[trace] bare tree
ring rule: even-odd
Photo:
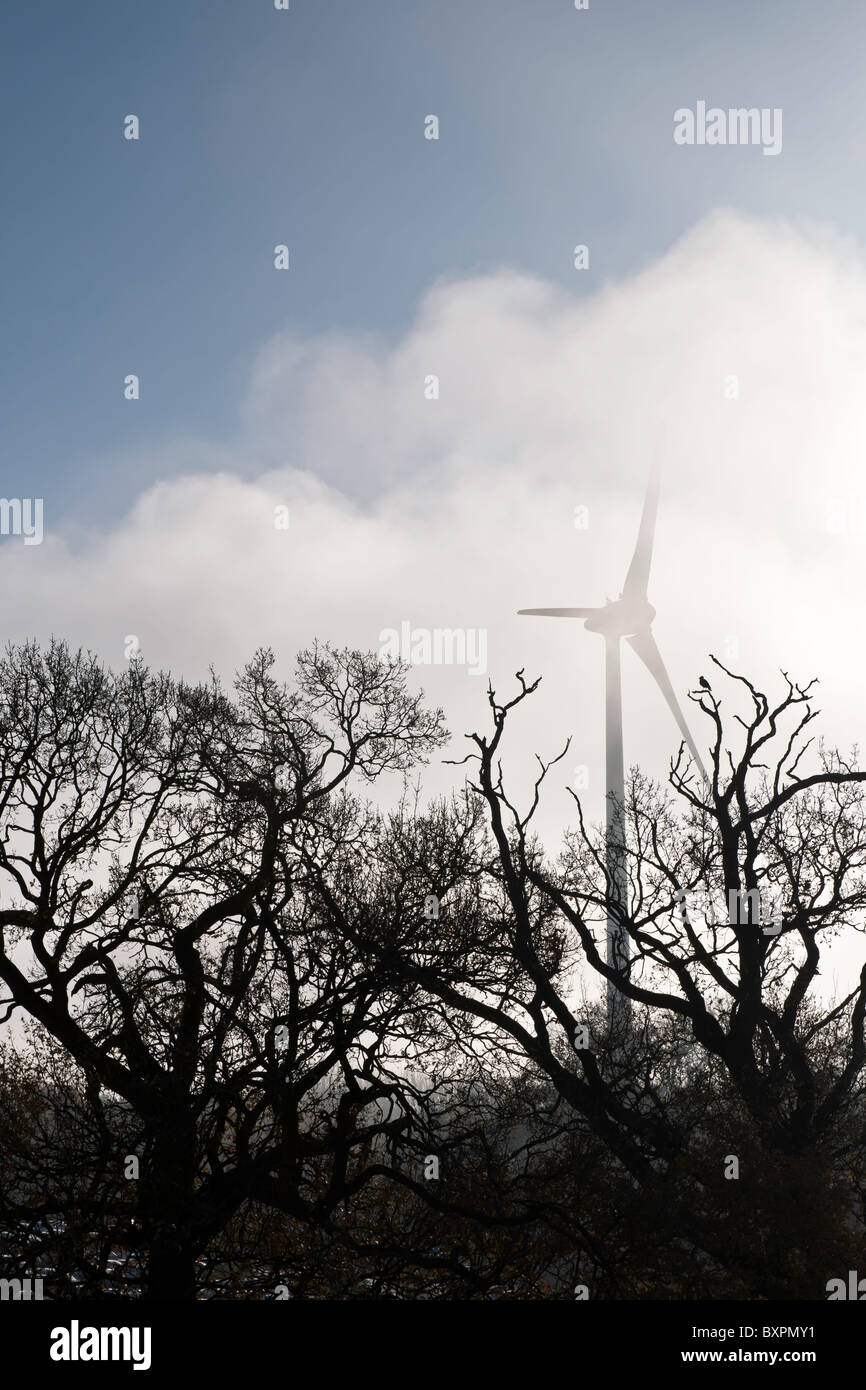
[[[724,725],[722,701],[705,679],[693,697],[713,725],[712,777],[704,786],[679,751],[667,795],[634,772],[623,816],[630,896],[620,915],[631,944],[631,960],[622,972],[607,965],[604,942],[609,893],[604,836],[588,829],[576,797],[577,827],[556,864],[547,863],[531,828],[549,765],[541,763],[531,805],[521,812],[506,792],[500,757],[507,719],[535,690],[518,675],[519,692],[504,704],[490,690],[493,735],[472,735],[474,778],[465,797],[484,806],[490,838],[476,847],[473,902],[456,893],[439,940],[406,932],[390,950],[404,979],[444,1006],[450,1054],[531,1067],[607,1150],[614,1168],[653,1210],[665,1209],[670,1235],[730,1275],[740,1268],[748,1296],[800,1296],[805,1278],[815,1298],[834,1271],[804,1253],[814,1232],[802,1193],[836,1181],[862,1151],[866,964],[848,995],[821,1005],[815,990],[822,948],[836,933],[862,933],[866,900],[863,773],[850,760],[818,748],[812,771],[802,770],[811,745],[804,735],[815,717],[810,690],[789,682],[774,705],[746,679],[721,669],[735,690],[746,691],[748,708]],[[759,1244],[778,1217],[752,1179],[759,1165],[801,1172],[787,1204],[789,1247],[780,1268],[759,1257],[752,1268],[731,1233],[749,1229]],[[590,1013],[578,990],[593,974],[601,984],[611,979],[636,1007],[634,1027],[614,1037]],[[689,1075],[701,1077],[719,1103],[714,1114],[675,1100]],[[850,1181],[834,1219],[851,1224],[858,1204]],[[729,1157],[741,1159],[749,1178],[717,1182]],[[659,1027],[666,1019],[672,1042],[659,1049]],[[340,928],[350,935],[359,924],[347,913]],[[711,1187],[725,1214],[704,1200]]]
[[[854,762],[810,745],[811,688],[787,684],[774,707],[747,679],[723,672],[747,705],[731,714],[705,679],[694,696],[713,729],[712,778],[703,785],[679,752],[667,792],[633,772],[622,819],[630,890],[621,919],[632,945],[627,968],[613,972],[604,951],[609,890],[604,832],[588,827],[575,797],[576,827],[552,862],[532,831],[549,764],[541,763],[530,805],[521,812],[508,795],[501,763],[507,721],[535,690],[522,679],[507,703],[489,692],[493,734],[474,734],[463,793],[430,806],[408,787],[392,812],[374,809],[350,784],[410,770],[444,740],[440,717],[407,693],[402,667],[324,648],[302,655],[292,689],[274,680],[270,654],[260,653],[227,696],[216,680],[192,688],[133,666],[120,677],[60,645],[10,650],[0,668],[0,971],[3,1019],[27,1015],[39,1031],[29,1069],[19,1041],[0,1074],[0,1213],[9,1272],[24,1274],[31,1258],[86,1297],[101,1291],[187,1299],[200,1290],[223,1296],[374,1297],[568,1297],[587,1284],[595,1297],[819,1297],[862,1239],[864,1208],[864,982],[829,1003],[817,990],[824,944],[840,932],[861,932],[866,901],[863,779]],[[590,984],[612,980],[634,1004],[631,1029],[611,1030]]]
[[[77,1173],[79,1213],[116,1217],[111,1240],[139,1254],[150,1297],[192,1298],[197,1256],[251,1197],[311,1222],[324,1221],[345,1194],[347,1163],[362,1142],[405,1122],[375,1109],[396,1084],[383,1072],[401,1003],[322,916],[296,879],[297,844],[339,826],[349,844],[366,811],[343,792],[349,777],[371,780],[387,771],[405,771],[442,742],[441,717],[407,692],[402,668],[358,653],[319,648],[301,655],[294,689],[276,683],[270,653],[258,654],[227,697],[216,681],[192,687],[133,665],[120,676],[55,642],[45,654],[33,645],[8,650],[0,667],[0,974],[5,988],[0,1017],[30,1016],[71,1058],[83,1077],[94,1133],[104,1139],[99,1182]],[[27,1221],[32,1194],[20,1183],[3,1187],[5,1223]],[[123,1192],[120,1175],[131,1127],[140,1141],[141,1177]],[[40,1220],[49,1219],[50,1188],[40,1199]],[[310,1166],[330,1171],[325,1193]],[[61,1180],[53,1185],[57,1206],[69,1196]]]

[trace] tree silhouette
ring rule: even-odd
[[[69,1055],[85,1079],[91,1129],[102,1138],[102,1163],[92,1173],[73,1172],[79,1211],[117,1215],[112,1240],[139,1253],[150,1297],[190,1298],[195,1290],[195,1259],[247,1200],[265,1201],[306,1221],[323,1221],[344,1196],[349,1160],[360,1141],[404,1123],[375,1109],[392,1089],[386,1066],[399,1007],[347,941],[334,935],[296,876],[297,844],[364,817],[343,791],[347,779],[407,770],[443,741],[441,717],[407,692],[402,668],[362,654],[319,648],[301,655],[294,689],[276,683],[270,653],[260,653],[237,680],[233,699],[215,681],[192,687],[133,665],[120,676],[55,642],[44,655],[34,644],[8,651],[0,667],[0,973],[5,989],[0,1018],[28,1015]],[[4,1186],[4,1221],[30,1218],[21,1184]],[[120,1181],[130,1128],[138,1142],[141,1172],[134,1186]],[[306,1168],[328,1161],[328,1188],[320,1192]]]
[[[227,695],[216,679],[191,687],[133,665],[120,676],[59,644],[10,649],[0,666],[0,1018],[31,1020],[30,1043],[8,1042],[0,1069],[0,1221],[6,1277],[46,1271],[58,1296],[441,1298],[664,1298],[823,1298],[827,1281],[855,1268],[864,1228],[866,1109],[863,1092],[866,967],[846,997],[828,1000],[817,987],[828,942],[863,930],[866,897],[863,775],[851,759],[811,743],[811,689],[788,682],[774,706],[748,679],[724,670],[720,694],[705,676],[693,698],[712,728],[711,777],[700,780],[680,749],[665,790],[633,771],[621,819],[629,892],[620,916],[632,947],[625,970],[606,964],[608,885],[605,831],[588,828],[580,802],[558,859],[547,856],[532,827],[552,762],[541,763],[527,809],[517,809],[501,769],[508,722],[537,688],[523,679],[507,703],[489,691],[493,733],[473,735],[463,791],[428,804],[407,776],[445,740],[440,712],[425,712],[399,665],[325,647],[302,654],[292,687],[276,682],[269,652],[257,654]],[[357,789],[393,771],[405,779],[393,809],[374,806]],[[611,1026],[598,998],[610,980],[633,1002],[631,1026]]]
[[[803,735],[815,717],[807,688],[789,682],[775,706],[748,681],[717,664],[735,690],[745,691],[750,709],[723,721],[723,702],[706,679],[694,699],[713,725],[712,774],[704,785],[679,753],[668,794],[633,772],[622,819],[630,898],[620,917],[632,947],[626,970],[609,967],[603,943],[609,890],[604,837],[588,829],[577,797],[577,825],[557,863],[547,863],[531,827],[551,764],[542,763],[529,807],[521,812],[507,794],[500,760],[507,721],[536,688],[518,675],[518,693],[505,703],[489,692],[494,732],[474,735],[465,804],[484,807],[490,836],[479,836],[472,873],[476,898],[450,898],[448,937],[437,941],[406,932],[394,949],[403,978],[440,1003],[448,1020],[448,1050],[470,1058],[527,1066],[553,1088],[567,1112],[607,1148],[613,1188],[624,1179],[652,1212],[665,1211],[667,1231],[747,1290],[736,1296],[820,1296],[834,1273],[825,1244],[815,1243],[812,1216],[823,1205],[804,1194],[845,1186],[834,1216],[842,1251],[858,1208],[853,1179],[862,1155],[866,964],[850,994],[822,1006],[814,989],[823,947],[840,931],[862,933],[866,903],[864,780],[852,761],[819,747],[812,771],[802,770],[812,742]],[[586,1042],[587,1005],[578,1006],[577,985],[588,974],[614,982],[636,1007],[635,1025],[612,1036],[596,1013]],[[743,1250],[751,1237],[765,1245],[780,1205],[771,1185],[755,1181],[756,1170],[787,1173],[787,1246],[750,1264]],[[717,1181],[740,1144],[744,1175]],[[702,1116],[700,1086],[718,1102],[718,1114]],[[772,921],[761,915],[761,901],[772,903]],[[382,839],[400,839],[391,823]],[[348,915],[340,929],[355,929]]]

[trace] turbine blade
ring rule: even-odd
[[[538,608],[518,610],[518,615],[526,615],[560,617],[577,618],[585,618],[603,610],[599,608],[588,608]]]
[[[705,781],[709,780],[701,759],[672,686],[671,682],[653,635],[648,627],[638,633],[628,636],[626,639],[654,677],[664,696],[695,762]]]
[[[654,536],[660,481],[660,460],[657,455],[650,471],[650,476],[644,501],[638,537],[623,589],[623,598],[638,598],[646,599]]]

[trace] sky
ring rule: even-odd
[[[780,669],[821,681],[822,732],[845,748],[861,738],[866,330],[863,66],[866,13],[858,3],[593,0],[579,12],[571,0],[295,0],[282,12],[269,0],[156,0],[59,6],[7,0],[0,18],[0,169],[7,210],[0,226],[4,360],[0,396],[4,498],[43,499],[43,542],[0,536],[0,589],[8,638],[62,636],[121,666],[133,636],[146,662],[195,678],[212,664],[227,677],[262,644],[275,648],[283,671],[314,637],[377,650],[389,629],[455,630],[484,645],[484,671],[436,663],[413,672],[459,736],[487,726],[486,679],[508,694],[519,667],[543,686],[515,722],[507,753],[517,786],[571,738],[541,823],[553,835],[571,817],[566,787],[580,777],[597,814],[603,793],[602,644],[581,626],[516,617],[520,606],[597,604],[622,589],[654,449],[663,455],[662,494],[649,596],[657,611],[654,632],[682,701],[716,653],[777,693]],[[627,650],[623,660],[625,759],[662,778],[679,736],[652,680]],[[778,152],[754,144],[677,144],[675,113],[699,105],[780,112]],[[436,764],[427,785],[445,789],[454,771]],[[128,115],[139,117],[139,139],[123,138]],[[128,374],[139,377],[139,399],[124,398]],[[289,269],[275,268],[276,246],[289,247]]]

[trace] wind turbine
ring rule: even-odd
[[[621,684],[621,640],[623,636],[644,663],[659,686],[695,762],[706,781],[706,773],[651,630],[656,611],[646,598],[653,545],[660,481],[660,465],[657,459],[651,469],[636,545],[619,599],[606,601],[604,607],[558,608],[539,608],[519,610],[520,615],[584,619],[586,629],[602,635],[605,642],[605,718],[607,818],[607,869],[609,884],[607,927],[607,962],[614,969],[624,972],[629,960],[629,941],[616,912],[627,907],[627,888],[623,815],[624,789]],[[607,995],[609,1023],[630,1021],[630,1003],[609,979]]]

